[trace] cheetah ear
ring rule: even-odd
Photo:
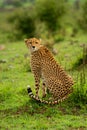
[[[27,43],[28,39],[24,39],[25,43]]]

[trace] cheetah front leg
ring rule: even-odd
[[[40,75],[41,74],[38,73],[34,74],[35,82],[35,86],[36,94],[36,98],[40,97],[39,96],[39,92],[40,80]]]
[[[46,90],[46,86],[44,82],[42,84],[42,96],[43,98],[46,97],[46,93],[47,95]]]

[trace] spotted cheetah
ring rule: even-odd
[[[64,70],[55,60],[53,57],[52,53],[43,45],[42,45],[40,40],[36,38],[31,38],[29,39],[25,39],[25,42],[30,51],[31,67],[32,73],[34,74],[35,82],[36,95],[33,95],[32,91],[30,87],[28,89],[29,96],[43,103],[52,104],[56,104],[60,102],[61,102],[68,97],[68,96],[72,91],[72,85],[74,84],[73,80]],[[39,98],[38,94],[40,83],[40,79],[42,79],[42,83],[43,97],[46,95],[46,87],[52,95],[53,96],[53,100],[51,101],[47,100],[49,101],[44,100]]]

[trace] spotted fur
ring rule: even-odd
[[[35,97],[32,92],[33,91],[28,92],[30,97],[34,98],[34,99],[38,100],[43,103],[52,104],[56,104],[60,102],[61,102],[68,97],[68,96],[72,91],[73,80],[64,70],[55,60],[53,57],[53,56],[49,50],[44,46],[41,44],[40,40],[39,40],[35,38],[31,38],[29,39],[25,39],[25,42],[31,53],[31,68],[34,75],[35,81],[35,85],[36,93]],[[44,80],[43,81],[42,86],[43,94],[43,98],[46,94],[46,88],[48,89],[51,94],[52,94],[54,99],[53,99],[52,103],[51,101],[47,101],[40,99],[39,98],[38,94],[40,83],[40,79]],[[30,90],[30,89],[31,88],[27,89]]]

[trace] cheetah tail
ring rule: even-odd
[[[61,99],[60,99],[56,101],[49,101],[43,100],[38,98],[33,94],[31,89],[29,85],[27,88],[27,89],[29,96],[30,97],[39,102],[39,103],[43,103],[52,105],[57,104],[63,101],[67,98],[67,95]]]

